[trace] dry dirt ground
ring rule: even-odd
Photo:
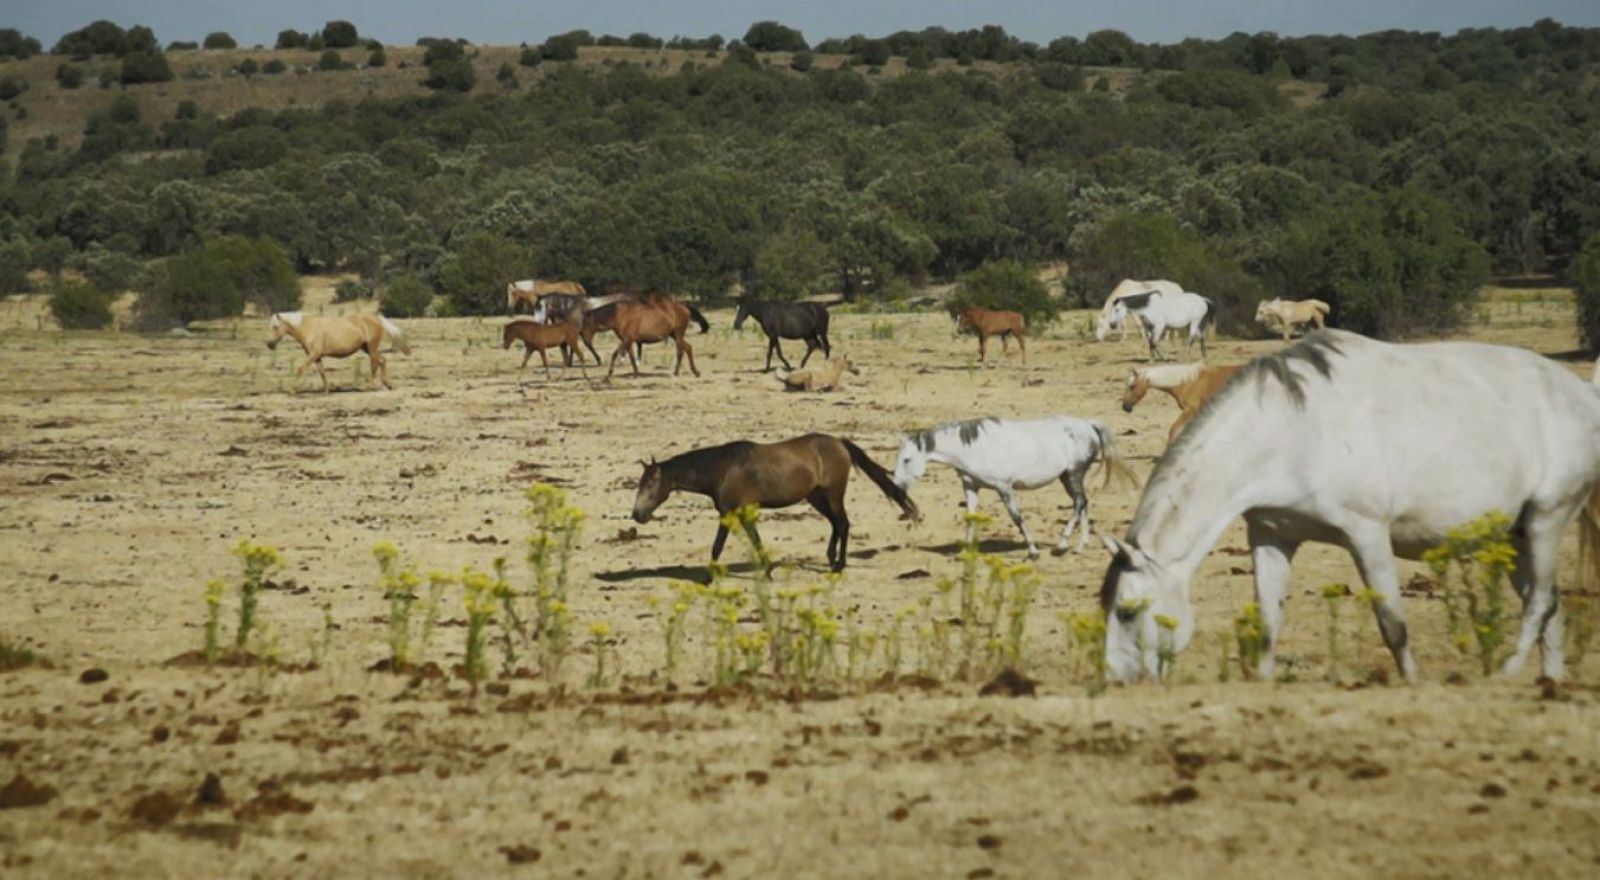
[[[395,391],[363,391],[348,361],[332,369],[337,393],[286,394],[295,352],[265,350],[262,321],[216,327],[190,338],[39,331],[36,301],[8,301],[0,319],[0,636],[51,663],[0,675],[0,866],[4,876],[447,875],[529,869],[559,876],[1026,876],[1095,875],[1577,876],[1600,870],[1600,745],[1593,656],[1570,687],[1544,694],[1531,678],[1482,681],[1448,642],[1441,602],[1413,589],[1407,606],[1423,682],[1406,688],[1383,681],[1390,664],[1368,617],[1346,608],[1342,684],[1329,683],[1321,584],[1356,579],[1344,554],[1317,547],[1297,559],[1285,646],[1290,675],[1280,683],[1218,682],[1218,642],[1251,594],[1242,527],[1229,530],[1194,582],[1199,634],[1170,684],[1115,688],[1091,698],[1074,672],[1062,613],[1092,609],[1104,552],[1040,559],[1041,591],[1029,623],[1025,670],[1040,682],[1036,697],[979,697],[976,683],[824,684],[805,694],[762,680],[742,689],[707,688],[705,654],[692,646],[673,692],[661,684],[662,640],[649,599],[702,569],[715,523],[704,498],[677,496],[643,527],[628,519],[641,458],[742,437],[768,441],[815,429],[849,436],[889,463],[899,430],[967,416],[1071,413],[1105,420],[1141,475],[1149,470],[1175,412],[1164,398],[1124,415],[1116,401],[1137,344],[1083,342],[1081,312],[1033,342],[1027,363],[974,368],[975,344],[938,315],[836,315],[834,342],[866,368],[842,393],[798,397],[758,371],[764,340],[715,311],[711,335],[692,337],[704,378],[672,378],[659,348],[648,356],[647,374],[597,391],[577,378],[516,390],[515,355],[498,348],[498,320],[407,321],[416,353],[390,359]],[[571,597],[579,627],[607,620],[623,675],[596,693],[583,685],[592,658],[575,653],[557,682],[514,677],[473,698],[460,680],[414,680],[368,669],[384,656],[385,611],[369,547],[388,538],[427,568],[455,569],[509,555],[513,582],[525,585],[523,489],[537,478],[559,483],[587,513]],[[837,600],[874,628],[956,571],[960,489],[954,474],[937,468],[914,489],[926,521],[910,527],[859,473],[852,481],[853,557]],[[304,663],[329,602],[336,631],[320,668],[306,672],[165,665],[201,645],[205,580],[238,573],[229,548],[246,536],[278,546],[289,561],[260,607],[287,665]],[[1498,293],[1466,335],[1556,353],[1572,347],[1572,306],[1562,293]],[[770,514],[762,530],[802,584],[818,580],[827,529],[809,510]],[[451,592],[427,658],[449,668],[462,658],[461,596]],[[1024,516],[1051,539],[1067,507],[1058,489],[1025,495]],[[1124,529],[1138,492],[1124,487],[1093,494],[1097,525]],[[984,548],[1021,560],[1013,530],[991,495]],[[1228,363],[1274,349],[1276,341],[1219,340],[1211,360]]]

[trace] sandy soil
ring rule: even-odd
[[[803,694],[764,681],[734,690],[706,688],[704,655],[691,651],[675,691],[661,686],[662,643],[649,599],[703,566],[715,523],[705,499],[678,496],[644,527],[628,519],[640,459],[741,437],[768,441],[815,429],[850,436],[887,464],[900,430],[973,415],[1077,414],[1106,420],[1141,475],[1159,452],[1175,410],[1162,398],[1124,415],[1116,401],[1138,346],[1082,342],[1083,313],[1070,315],[1030,348],[1029,363],[973,368],[976,345],[936,315],[836,315],[834,343],[866,368],[843,393],[797,397],[758,371],[764,340],[714,312],[712,334],[692,337],[704,378],[670,378],[663,351],[649,354],[646,376],[596,391],[577,378],[516,390],[516,355],[498,349],[498,320],[409,321],[415,355],[389,359],[396,391],[363,391],[349,363],[333,369],[336,394],[286,394],[294,352],[267,352],[259,320],[179,338],[39,331],[34,302],[11,300],[0,311],[0,638],[35,650],[53,666],[0,674],[0,806],[31,799],[15,779],[55,790],[42,804],[0,810],[0,875],[455,875],[528,866],[560,876],[1049,876],[1069,873],[1352,876],[1581,875],[1600,864],[1600,745],[1593,656],[1570,688],[1544,693],[1531,679],[1483,681],[1447,641],[1441,603],[1413,590],[1407,602],[1423,683],[1387,686],[1390,662],[1368,618],[1346,609],[1342,685],[1329,684],[1321,584],[1357,578],[1342,553],[1315,547],[1297,560],[1285,646],[1291,681],[1219,683],[1217,642],[1251,594],[1242,528],[1231,528],[1194,583],[1199,633],[1171,684],[1114,689],[1091,699],[1074,673],[1061,613],[1092,609],[1105,554],[1045,556],[1024,667],[1040,684],[1035,698],[979,697],[973,683],[827,684]],[[514,582],[525,585],[523,489],[537,478],[558,482],[588,514],[571,597],[578,622],[609,621],[624,676],[597,693],[582,686],[591,658],[573,655],[559,682],[514,677],[473,698],[463,683],[367,671],[384,655],[385,610],[369,548],[387,538],[428,567],[455,569],[509,555]],[[859,475],[852,480],[853,556],[838,599],[868,626],[880,626],[956,569],[959,482],[937,469],[913,490],[927,517],[913,528]],[[289,560],[260,609],[288,663],[304,663],[328,602],[338,631],[320,669],[300,672],[166,666],[167,659],[200,647],[204,581],[237,573],[229,548],[245,536],[277,545]],[[1569,299],[1498,295],[1468,335],[1554,353],[1572,347]],[[818,580],[827,533],[821,518],[799,510],[769,515],[762,530],[803,584]],[[451,593],[428,659],[447,667],[461,661],[461,597]],[[1053,538],[1067,509],[1064,492],[1028,494],[1023,513],[1038,534]],[[1125,528],[1137,490],[1096,491],[1093,512],[1101,528]],[[991,496],[985,548],[1022,558],[1012,528]],[[1276,342],[1220,340],[1211,360],[1230,363],[1275,348]],[[207,773],[218,776],[221,796],[196,800]],[[110,678],[81,684],[92,667]]]

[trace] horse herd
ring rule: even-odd
[[[1257,321],[1281,323],[1286,343],[1294,327],[1316,328],[1299,341],[1245,364],[1148,366],[1130,371],[1120,404],[1128,412],[1154,387],[1172,394],[1180,412],[1123,537],[1099,535],[1111,556],[1100,592],[1108,675],[1122,682],[1161,674],[1161,648],[1181,652],[1194,635],[1189,585],[1197,568],[1236,517],[1245,520],[1265,638],[1258,671],[1273,675],[1292,559],[1302,543],[1321,542],[1346,548],[1371,592],[1378,629],[1407,681],[1416,677],[1394,558],[1417,559],[1456,526],[1496,510],[1511,516],[1516,559],[1511,579],[1524,604],[1521,625],[1504,673],[1518,672],[1537,643],[1543,675],[1560,680],[1564,671],[1556,572],[1561,537],[1576,518],[1585,549],[1600,546],[1600,373],[1587,383],[1545,357],[1518,348],[1461,342],[1396,345],[1325,327],[1327,303],[1272,300],[1259,304]],[[850,531],[844,493],[851,469],[861,470],[907,519],[920,519],[908,490],[932,462],[957,471],[969,510],[976,511],[980,488],[997,492],[1034,558],[1039,551],[1017,505],[1016,493],[1060,482],[1074,504],[1055,549],[1065,552],[1076,529],[1081,551],[1091,530],[1086,478],[1092,466],[1136,482],[1102,422],[1065,416],[1036,419],[971,418],[904,435],[892,473],[848,439],[814,433],[771,444],[738,441],[644,462],[632,515],[643,524],[674,491],[708,495],[719,516],[749,504],[774,509],[807,502],[831,524],[827,561],[835,572],[846,566]],[[602,329],[617,333],[610,369],[625,352],[634,360],[643,343],[671,340],[698,376],[685,334],[690,321],[709,327],[698,310],[663,293],[616,290],[591,298],[578,286],[521,281],[508,287],[508,307],[528,302],[534,315],[507,321],[503,344],[522,341],[530,354],[558,348],[584,366],[583,347],[600,363],[591,341]],[[1166,330],[1184,327],[1192,345],[1216,319],[1213,301],[1166,281],[1125,281],[1107,298],[1096,325],[1097,340],[1135,320],[1155,361]],[[272,345],[288,334],[307,350],[295,380],[322,357],[367,352],[376,378],[389,385],[378,349],[386,334],[408,352],[401,328],[378,316],[350,319],[281,314],[271,317]],[[748,301],[740,304],[734,326],[753,317],[767,334],[767,369],[774,355],[788,369],[779,339],[803,340],[806,360],[819,349],[830,364],[797,385],[836,384],[853,363],[832,355],[825,306]],[[972,308],[957,315],[957,327],[976,331],[983,359],[988,336],[1016,339],[1025,358],[1026,323],[1014,313]],[[1585,550],[1578,578],[1600,585],[1600,554]],[[711,557],[720,557],[728,532],[719,520]]]

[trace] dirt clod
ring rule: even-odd
[[[58,792],[54,787],[47,785],[36,785],[19,771],[4,787],[0,787],[0,809],[24,808],[42,805],[55,798]]]
[[[207,773],[197,791],[195,801],[199,805],[206,807],[219,807],[225,805],[226,801],[219,774],[214,773]]]
[[[1035,696],[1038,683],[1013,669],[1005,669],[978,691],[981,696],[1006,696],[1010,697]]]
[[[79,677],[79,682],[83,684],[94,684],[103,682],[109,679],[109,673],[105,670],[97,667],[88,669],[82,672]]]
[[[165,791],[156,791],[142,796],[134,802],[129,811],[130,818],[150,826],[162,826],[171,822],[184,807],[180,799]]]
[[[503,846],[498,849],[505,857],[510,864],[529,864],[537,862],[542,858],[542,851],[535,847],[520,844],[512,846]]]

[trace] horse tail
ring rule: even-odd
[[[1215,333],[1219,315],[1219,310],[1215,301],[1208,297],[1201,296],[1207,310],[1201,319],[1202,331],[1208,324]]]
[[[870,478],[887,497],[898,505],[904,514],[914,520],[920,521],[920,511],[905,491],[896,485],[891,474],[869,456],[865,451],[848,439],[840,438],[840,441],[846,449],[854,465]]]
[[[1320,300],[1313,299],[1305,301],[1325,316],[1331,311],[1331,306],[1327,303]]]
[[[1114,478],[1124,481],[1133,486],[1139,486],[1138,477],[1124,462],[1117,450],[1112,436],[1103,424],[1097,421],[1088,422],[1096,434],[1099,455],[1104,475],[1103,488],[1110,486]]]
[[[710,325],[704,315],[693,305],[685,303],[685,306],[691,318],[700,326],[702,334],[709,332]]]
[[[406,355],[411,355],[411,349],[404,333],[399,326],[380,314],[378,318],[385,332],[393,338],[395,348]]]

